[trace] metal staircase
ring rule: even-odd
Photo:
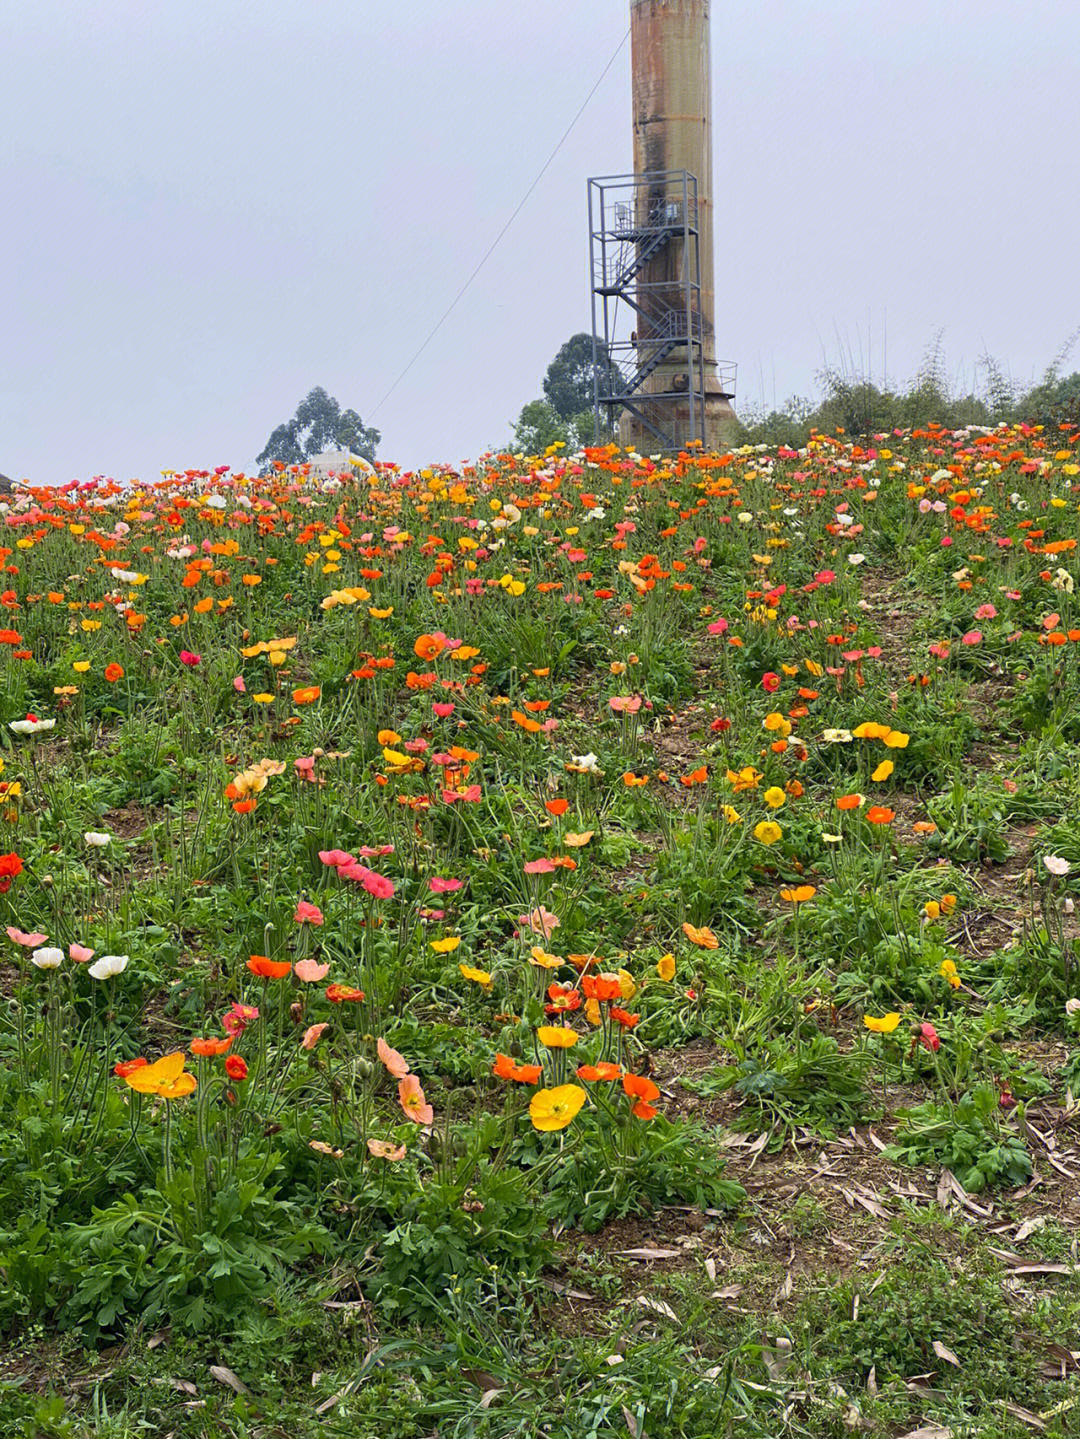
[[[596,437],[600,436],[602,414],[611,430],[620,411],[630,410],[667,450],[703,434],[704,372],[696,179],[684,171],[671,171],[589,180],[590,265],[593,282],[594,408]],[[681,372],[656,382],[658,370],[680,353],[686,357]],[[634,325],[628,337],[619,329],[619,304],[626,305],[624,325]]]

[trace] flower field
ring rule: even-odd
[[[807,447],[647,458],[612,448],[320,477],[283,467],[268,477],[185,471],[145,485],[18,489],[0,504],[0,1435],[82,1436],[640,1439],[851,1435],[1002,1439],[1080,1433],[1080,619],[1080,428],[926,429],[863,442],[817,434]]]

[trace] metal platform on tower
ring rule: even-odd
[[[701,290],[697,181],[687,170],[674,170],[589,178],[588,187],[592,313],[595,439],[613,431],[619,414],[628,410],[663,449],[675,449],[703,437],[707,397],[734,396],[735,367],[707,365]]]

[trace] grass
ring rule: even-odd
[[[599,450],[330,483],[191,474],[141,489],[22,492],[6,511],[0,818],[0,1436],[220,1436],[597,1436],[1065,1436],[1080,1432],[1078,1117],[1080,791],[1075,566],[1077,431],[1018,427],[948,433],[932,426],[859,445],[818,436],[807,447],[655,462]]]

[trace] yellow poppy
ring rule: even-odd
[[[155,1095],[168,1100],[187,1096],[195,1090],[197,1083],[195,1076],[185,1071],[185,1055],[182,1050],[163,1057],[154,1063],[139,1068],[124,1076],[127,1084],[138,1093]]]
[[[448,936],[441,939],[430,942],[430,947],[434,952],[442,954],[451,952],[459,946],[461,941],[459,936]]]
[[[879,1018],[865,1015],[863,1021],[866,1028],[873,1033],[892,1034],[900,1024],[901,1016],[898,1012],[891,1012]]]
[[[552,1132],[560,1130],[570,1124],[582,1107],[586,1098],[586,1091],[578,1085],[564,1085],[549,1089],[540,1089],[533,1096],[530,1103],[530,1117],[534,1128],[544,1132]]]
[[[539,1026],[536,1032],[538,1040],[546,1047],[551,1048],[567,1049],[573,1046],[577,1040],[576,1032],[568,1027],[560,1026]]]
[[[676,970],[676,963],[673,954],[667,952],[658,962],[656,968],[659,978],[665,982],[670,982],[674,977]]]
[[[486,990],[492,986],[492,976],[489,972],[461,963],[458,968],[464,978],[476,983]]]

